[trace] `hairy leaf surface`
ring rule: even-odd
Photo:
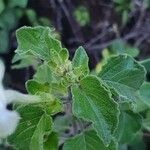
[[[142,101],[143,102],[149,107],[150,107],[150,83],[148,82],[144,82],[144,83],[141,87],[139,91],[139,94],[140,98]]]
[[[86,131],[72,138],[71,138],[65,142],[63,149],[64,150],[116,150],[117,148],[117,144],[113,142],[112,141],[108,147],[105,146],[98,136],[97,136],[95,131],[91,130],[90,131]]]
[[[134,114],[134,113],[130,111],[128,112],[122,112],[120,116],[118,127],[118,129],[116,131],[115,135],[117,139],[120,143],[127,143],[132,141],[136,136],[137,132],[141,129],[141,125],[142,121],[140,116],[138,114]]]
[[[73,112],[75,116],[81,118],[85,119],[90,122],[92,122],[92,124],[94,128],[97,132],[99,137],[101,137],[105,144],[108,145],[110,142],[112,138],[112,135],[117,126],[118,122],[118,115],[119,113],[117,104],[115,103],[111,97],[111,96],[110,92],[105,89],[102,84],[100,80],[98,80],[98,78],[94,76],[87,76],[80,81],[80,85],[79,86],[77,85],[72,87],[73,103]]]
[[[14,134],[11,135],[8,139],[8,141],[20,150],[26,150],[28,149],[33,150],[44,150],[44,144],[43,146],[44,136],[48,134],[50,134],[52,127],[52,118],[51,120],[50,116],[46,115],[43,110],[40,109],[42,108],[31,106],[20,106],[22,107],[18,107],[17,110],[19,113],[21,117],[20,123],[19,124]]]
[[[80,47],[76,50],[75,55],[72,62],[73,63],[73,67],[75,68],[80,67],[81,70],[84,75],[85,75],[89,73],[89,69],[88,65],[89,59],[86,53],[86,52],[83,47]]]
[[[115,89],[122,99],[122,100],[131,101],[136,100],[135,93],[140,87],[144,81],[145,77],[145,71],[143,66],[142,66],[136,61],[131,57],[127,55],[117,55],[119,56],[112,57],[109,59],[107,63],[103,66],[102,70],[99,74],[98,76],[110,87]]]
[[[60,42],[52,37],[50,28],[46,27],[43,27],[40,26],[32,28],[30,27],[23,27],[17,30],[16,34],[18,43],[18,47],[16,51],[18,54],[31,53],[37,57],[44,60],[49,60],[52,56],[52,51],[54,51],[59,52],[62,48]]]
[[[38,93],[41,92],[47,92],[48,93],[49,92],[49,88],[48,84],[42,84],[38,82],[37,82],[34,80],[28,80],[26,83],[26,88],[29,94],[33,94],[33,95]]]
[[[52,73],[50,67],[46,64],[44,64],[39,67],[38,68],[35,74],[34,75],[34,80],[35,80],[41,83],[49,83],[49,85],[52,81]]]

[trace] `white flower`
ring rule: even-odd
[[[18,113],[14,111],[10,111],[6,109],[0,109],[0,138],[5,138],[14,132],[16,128],[20,118]]]
[[[7,110],[7,104],[12,103],[35,103],[40,101],[40,98],[37,96],[35,96],[23,94],[19,92],[9,89],[10,90],[5,90],[2,84],[2,82],[5,70],[5,67],[2,61],[0,59],[0,138],[5,138],[14,132],[16,128],[20,118],[18,113],[14,111]]]

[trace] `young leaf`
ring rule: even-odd
[[[43,146],[44,136],[50,133],[52,128],[52,119],[46,114],[44,112],[41,108],[32,106],[30,105],[31,106],[26,105],[28,106],[22,106],[17,108],[17,110],[19,113],[21,117],[21,120],[19,124],[15,133],[11,135],[8,139],[9,143],[13,145],[20,150],[24,150],[28,149],[35,150],[33,149],[40,150],[44,150],[44,144]]]
[[[89,69],[88,65],[89,59],[86,53],[86,52],[83,47],[80,47],[76,50],[75,55],[72,61],[73,65],[73,69],[74,68],[80,67],[83,74],[85,75],[89,73]]]
[[[61,58],[63,63],[67,61],[65,60],[68,60],[69,56],[68,50],[64,48],[60,51],[60,54],[59,52],[60,58]]]
[[[119,112],[117,104],[115,103],[111,97],[111,96],[110,92],[106,90],[102,84],[101,80],[98,80],[98,78],[94,76],[87,76],[80,81],[80,85],[75,85],[72,87],[73,103],[73,112],[76,117],[82,118],[90,122],[92,122],[92,124],[94,128],[97,132],[99,137],[103,140],[106,145],[107,145],[111,142],[112,138],[112,135],[117,126],[118,122],[118,118]]]
[[[41,100],[40,102],[40,106],[41,104],[44,110],[45,108],[46,113],[52,115],[56,114],[57,113],[62,111],[63,109],[62,110],[62,105],[61,101],[57,98],[51,95],[50,92],[50,87],[49,85],[45,83],[46,84],[39,83],[34,80],[28,80],[26,83],[26,88],[29,94],[36,95],[38,95],[40,100]]]
[[[46,113],[52,115],[56,114],[62,111],[63,110],[61,101],[59,100],[61,99],[56,98],[50,94],[48,93],[40,93],[40,95],[39,95],[41,99],[42,102],[43,100],[43,103],[41,103],[43,108],[44,110],[45,108]]]
[[[45,83],[49,83],[49,85],[52,81],[52,73],[50,68],[47,64],[43,64],[39,67],[38,67],[37,71],[34,75],[34,80],[38,81],[36,82]]]
[[[39,93],[40,92],[44,92],[48,93],[50,89],[49,88],[48,84],[43,84],[39,83],[34,80],[28,80],[26,83],[26,88],[28,92],[28,93],[33,95]]]
[[[106,147],[97,135],[95,131],[91,130],[90,131],[86,131],[72,138],[71,138],[65,142],[63,149],[64,150],[100,150],[98,149],[105,150],[117,150],[117,144],[113,142],[112,141],[108,147]]]
[[[115,89],[115,91],[119,94],[121,98],[128,101],[132,101],[136,100],[135,93],[140,87],[144,81],[145,77],[145,70],[143,66],[142,66],[136,61],[131,57],[127,55],[117,55],[119,56],[112,57],[109,59],[107,63],[103,66],[102,70],[99,74],[98,76],[110,87]]]
[[[29,53],[29,52],[38,57],[41,59],[45,60],[49,60],[52,56],[51,52],[53,51],[51,50],[59,52],[62,48],[60,42],[52,37],[50,28],[46,27],[43,27],[39,26],[37,27],[32,27],[34,28],[28,27],[23,27],[17,30],[16,34],[18,43],[18,47],[16,51],[16,53],[20,54]]]

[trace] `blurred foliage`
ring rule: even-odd
[[[88,10],[85,6],[78,6],[75,10],[73,15],[74,15],[76,21],[82,26],[83,26],[87,25],[90,21],[90,16]]]
[[[25,13],[26,17],[27,16],[29,23],[33,26],[41,25],[44,26],[50,26],[51,25],[50,20],[44,17],[38,17],[36,13],[33,9],[27,9]]]
[[[119,16],[121,17],[121,21],[124,26],[128,21],[130,18],[130,13],[135,9],[134,6],[135,4],[133,3],[141,3],[143,4],[142,8],[144,5],[144,8],[149,8],[150,6],[150,1],[148,0],[139,1],[127,0],[114,0],[114,6],[116,11],[118,15]]]
[[[144,2],[145,8],[149,8],[150,6],[150,0],[144,0]]]
[[[122,19],[122,23],[124,26],[127,22],[129,18],[129,13],[133,8],[132,0],[114,0],[115,9],[118,13],[119,16],[120,14]]]
[[[26,16],[27,18],[28,23],[29,21],[30,26],[38,26],[36,25],[48,26],[52,27],[50,20],[45,17],[40,17],[36,14],[35,10],[26,8],[28,0],[0,0],[0,37],[4,37],[0,39],[0,53],[4,53],[8,52],[9,46],[9,41],[11,36],[10,35],[13,30],[13,29],[17,27],[20,19],[22,18],[20,17]],[[59,37],[59,33],[55,31],[55,33],[54,33],[57,38],[61,38]]]
[[[10,31],[16,27],[20,18],[21,18],[24,12],[24,9],[27,5],[27,1],[29,0],[0,0],[0,37],[2,37],[0,41],[0,53],[4,53],[8,51],[9,37]]]
[[[125,53],[132,56],[133,57],[137,57],[139,54],[139,49],[130,45],[126,43],[124,43],[126,42],[120,39],[116,39],[118,40],[114,40],[110,45],[108,48],[110,52],[110,53],[115,54],[121,54]]]
[[[40,25],[43,26],[47,26],[51,27],[51,28],[53,31],[53,35],[55,38],[60,39],[60,35],[54,28],[51,22],[48,18],[44,17],[40,17],[36,14],[35,10],[31,9],[26,9],[25,14],[25,15],[27,18],[27,19],[31,26],[36,26]]]

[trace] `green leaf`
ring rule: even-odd
[[[84,75],[87,75],[89,73],[89,69],[88,65],[89,59],[86,53],[86,52],[83,47],[79,47],[76,51],[74,57],[72,61],[73,67],[74,68],[78,68],[79,66],[81,70]]]
[[[131,56],[133,57],[137,57],[139,54],[139,49],[135,47],[128,47],[130,46],[126,47],[126,53]]]
[[[64,48],[64,49],[61,50],[59,54],[61,58],[63,63],[67,61],[69,57],[69,55],[68,50]]]
[[[119,113],[118,106],[113,100],[109,91],[105,89],[103,85],[101,80],[98,80],[98,78],[94,76],[87,76],[80,81],[80,85],[76,85],[72,87],[73,103],[73,112],[76,117],[82,118],[90,122],[92,122],[92,124],[94,128],[97,132],[99,137],[103,140],[106,145],[108,145],[112,139],[112,135],[117,126],[118,122],[118,117]]]
[[[108,61],[103,67],[101,71],[98,76],[111,88],[115,88],[113,89],[118,93],[122,100],[127,101],[135,101],[136,99],[135,93],[140,87],[144,81],[145,77],[145,70],[143,66],[142,66],[136,61],[131,57],[127,55],[120,55],[112,57],[111,57]]]
[[[138,113],[141,112],[142,112],[148,109],[148,105],[145,103],[143,101],[140,97],[140,95],[138,95],[135,103],[136,103],[135,106],[134,112]]]
[[[52,55],[52,51],[54,51],[58,52],[62,50],[61,44],[58,40],[54,39],[51,35],[51,29],[47,27],[38,26],[36,27],[23,27],[17,30],[16,34],[18,43],[18,47],[16,51],[18,54],[31,53],[35,56],[40,58],[41,59],[49,61],[53,56]]]
[[[130,147],[131,150],[146,150],[146,143],[143,139],[143,133],[141,132],[138,134],[137,135],[133,141],[127,146]],[[122,149],[121,148],[121,150],[122,150]],[[127,150],[128,150],[128,149],[127,148]]]
[[[52,121],[51,117],[44,113],[44,112],[41,108],[33,106],[29,105],[31,106],[26,105],[28,106],[22,106],[17,108],[17,110],[19,113],[21,117],[21,119],[16,131],[15,132],[15,133],[8,138],[8,142],[13,145],[20,150],[28,150],[26,149],[35,150],[44,150],[44,146],[43,144],[44,140],[44,136],[49,135],[51,131],[52,127]]]
[[[90,131],[86,131],[72,138],[71,138],[65,142],[63,149],[64,150],[100,150],[98,149],[105,150],[117,150],[117,144],[113,142],[112,141],[108,147],[105,147],[105,146],[98,136],[97,135],[95,131],[91,130]]]
[[[43,64],[39,67],[38,67],[37,71],[34,75],[34,80],[38,81],[36,82],[45,83],[49,83],[49,85],[52,81],[52,73],[50,67],[45,63]]]
[[[44,144],[44,150],[57,150],[58,148],[58,137],[57,133],[53,132],[47,137],[46,143],[45,141]]]
[[[142,124],[144,129],[147,129],[145,130],[150,131],[150,110],[148,110],[146,114],[146,116],[143,120]]]
[[[15,54],[12,60],[13,66],[12,64],[12,69],[16,69],[25,68],[31,66],[35,69],[37,68],[39,64],[38,59],[35,59],[35,57],[31,55],[23,55],[25,56],[21,55],[21,57],[19,54]]]
[[[58,113],[62,111],[63,110],[61,101],[57,98],[56,98],[52,95],[48,93],[40,93],[39,95],[41,99],[42,103],[43,101],[42,106],[44,110],[45,110],[47,114],[53,115]]]
[[[1,13],[0,18],[0,27],[3,29],[8,30],[12,29],[16,26],[18,19],[15,14],[14,12],[16,11],[13,9],[6,9]]]
[[[68,87],[64,86],[61,82],[57,83],[52,83],[51,88],[52,86],[52,91],[50,91],[56,95],[65,96],[66,96],[66,94],[68,91]]]
[[[132,141],[136,136],[137,133],[141,128],[142,119],[141,118],[138,114],[134,114],[134,113],[130,111],[128,112],[122,112],[120,116],[118,128],[116,131],[115,136],[117,140],[118,141],[123,144],[124,143],[132,142]]]
[[[50,89],[49,88],[48,84],[43,84],[39,83],[34,80],[28,80],[26,83],[26,88],[29,94],[33,94],[31,95],[38,94],[40,92],[44,92],[48,93]]]
[[[150,74],[150,58],[148,59],[144,59],[146,60],[141,61],[141,63],[145,68],[148,74],[149,72]]]
[[[139,96],[143,103],[145,103],[150,109],[150,83],[148,82],[144,82],[144,83],[141,87],[139,91]]]

